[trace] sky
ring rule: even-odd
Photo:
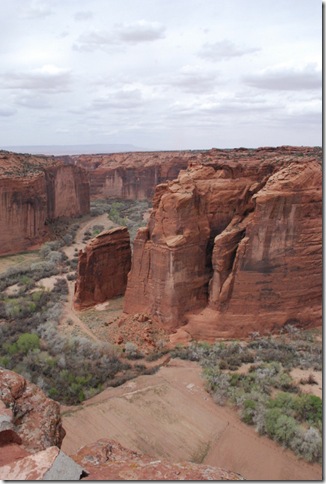
[[[144,149],[159,150],[198,149],[292,145],[316,146],[322,144],[322,0],[0,0],[0,147],[24,145],[130,144]]]

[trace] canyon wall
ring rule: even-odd
[[[145,312],[170,329],[182,328],[193,337],[208,339],[246,336],[253,331],[268,332],[293,324],[303,327],[321,325],[322,263],[322,175],[319,152],[315,149],[285,147],[276,149],[238,150],[228,153],[228,160],[217,150],[206,151],[205,159],[190,163],[188,170],[181,172],[177,180],[157,186],[153,201],[153,210],[147,228],[140,229],[135,239],[132,267],[129,275],[124,308],[125,313]]]
[[[14,253],[25,250],[34,245],[42,243],[48,234],[47,222],[61,217],[71,217],[85,214],[89,212],[89,185],[87,172],[81,168],[70,165],[65,165],[58,159],[51,157],[41,157],[4,152],[0,152],[0,254]]]
[[[89,242],[86,246],[84,251],[80,250],[77,271],[77,277],[75,288],[74,305],[76,309],[83,309],[105,301],[111,298],[123,295],[126,289],[128,273],[131,266],[131,256],[130,239],[127,227],[117,227],[103,232]]]
[[[156,185],[168,180],[173,180],[178,174],[180,170],[186,168],[189,160],[194,156],[192,151],[186,151],[184,152],[153,152],[131,153],[123,153],[100,155],[84,155],[72,156],[71,159],[75,165],[85,168],[89,173],[91,198],[117,198],[137,200],[147,199],[151,199]]]

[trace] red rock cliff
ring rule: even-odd
[[[65,216],[76,216],[89,212],[89,185],[87,171],[71,165],[64,166],[62,162],[51,157],[41,157],[4,152],[0,152],[0,254],[12,253],[28,249],[29,247],[42,242],[47,234],[46,221]]]
[[[168,180],[173,180],[178,174],[180,170],[187,167],[188,161],[192,159],[194,155],[190,150],[183,152],[154,152],[132,153],[122,153],[102,155],[88,155],[72,156],[71,158],[75,164],[88,170],[90,179],[90,192],[92,198],[116,198],[140,200],[143,199],[151,199],[156,185]]]
[[[103,232],[89,242],[84,251],[80,251],[77,272],[77,278],[75,289],[74,306],[78,309],[83,309],[117,296],[123,295],[125,291],[127,282],[127,278],[131,265],[131,256],[130,239],[127,227],[117,227]]]
[[[146,312],[168,327],[177,328],[187,323],[184,328],[191,336],[207,338],[245,336],[254,331],[266,332],[290,324],[313,326],[321,324],[321,223],[322,219],[321,168],[316,149],[283,147],[278,149],[238,150],[229,152],[229,161],[217,150],[212,150],[200,164],[192,164],[188,170],[180,173],[177,180],[157,187],[153,202],[153,211],[147,228],[139,230],[134,245],[134,255],[125,298],[125,313]]]

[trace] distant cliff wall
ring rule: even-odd
[[[46,224],[47,220],[52,220],[62,217],[72,217],[88,213],[90,205],[88,173],[84,170],[72,165],[65,165],[51,157],[33,157],[29,155],[20,155],[13,153],[0,152],[0,254],[8,254],[25,250],[34,245],[42,243],[47,235],[48,231]]]
[[[123,153],[103,155],[88,155],[72,156],[71,158],[75,164],[88,170],[90,181],[90,192],[91,198],[118,198],[135,200],[150,199],[152,198],[156,185],[168,180],[172,180],[176,178],[181,169],[186,169],[189,160],[194,155],[189,151],[187,152],[161,152]]]

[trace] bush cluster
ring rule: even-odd
[[[146,222],[144,222],[143,217],[144,213],[150,208],[150,203],[146,200],[131,200],[109,199],[104,200],[96,200],[91,202],[91,216],[98,216],[107,213],[110,220],[111,220],[118,225],[127,226],[129,231],[131,240],[133,241],[136,235],[138,228],[146,226]],[[85,236],[91,238],[91,232]]]
[[[171,352],[173,356],[200,362],[203,368],[207,388],[218,405],[232,404],[237,408],[243,421],[250,425],[254,425],[259,434],[264,434],[284,446],[291,449],[298,455],[311,462],[321,462],[322,454],[322,402],[320,398],[312,395],[300,393],[299,387],[295,385],[289,373],[291,369],[295,367],[320,369],[322,364],[322,347],[310,334],[302,332],[278,338],[257,338],[247,344],[235,342],[210,344],[206,343],[195,343],[186,347],[178,346]],[[243,363],[250,363],[249,371],[245,373],[236,372]]]

